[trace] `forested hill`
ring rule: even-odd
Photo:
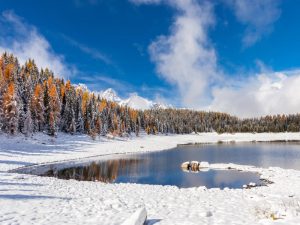
[[[35,132],[45,132],[50,135],[55,136],[60,131],[72,134],[79,133],[85,133],[94,137],[98,135],[105,135],[109,133],[116,135],[121,135],[133,133],[138,135],[141,130],[145,130],[148,134],[165,133],[173,133],[210,132],[282,132],[287,131],[300,132],[300,115],[287,115],[268,116],[260,118],[250,119],[239,119],[226,113],[197,111],[182,109],[156,109],[140,111],[105,100],[86,90],[79,86],[73,85],[68,81],[55,77],[53,73],[47,69],[38,69],[33,60],[28,60],[24,65],[20,66],[17,59],[12,55],[5,53],[0,58],[0,133],[7,133],[11,134],[22,133],[28,136]]]

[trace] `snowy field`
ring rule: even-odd
[[[300,171],[271,168],[266,169],[243,165],[229,165],[233,168],[260,173],[262,178],[275,182],[265,187],[258,187],[250,189],[208,189],[204,187],[181,189],[171,186],[128,184],[105,184],[98,182],[89,182],[59,179],[11,173],[7,170],[36,164],[79,159],[95,156],[164,150],[175,147],[179,144],[194,143],[215,143],[221,141],[226,142],[288,140],[300,140],[300,133],[260,134],[228,134],[204,133],[202,134],[158,136],[146,136],[126,138],[92,140],[85,135],[75,136],[59,134],[57,140],[42,134],[27,139],[23,136],[11,137],[4,135],[0,135],[0,224],[140,224],[147,214],[147,224],[273,224],[299,224],[300,218]],[[212,168],[227,168],[229,164],[212,164]]]

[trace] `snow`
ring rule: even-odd
[[[200,168],[208,168],[209,167],[209,163],[207,162],[202,161],[201,163],[200,161]]]
[[[98,182],[91,182],[59,179],[7,172],[9,170],[39,163],[46,163],[72,160],[97,156],[109,157],[122,153],[131,153],[163,150],[175,147],[177,144],[255,141],[290,140],[300,140],[300,133],[293,133],[233,134],[200,133],[202,134],[155,136],[147,136],[109,139],[103,138],[94,141],[85,135],[73,135],[59,134],[57,140],[43,134],[39,134],[27,139],[23,136],[11,137],[0,134],[0,224],[126,224],[140,224],[147,217],[147,224],[289,224],[299,224],[300,208],[300,171],[283,169],[275,167],[269,168],[259,168],[249,165],[221,164],[210,164],[208,168],[217,169],[225,169],[229,168],[259,173],[262,178],[274,183],[267,186],[241,189],[232,189],[226,188],[222,190],[215,188],[209,189],[201,187],[181,189],[174,186],[168,186],[133,184],[106,184]]]
[[[118,102],[122,101],[121,100],[121,98],[117,95],[116,91],[111,88],[108,89],[100,93],[100,97],[105,99],[109,101]]]
[[[142,224],[146,221],[147,215],[146,209],[144,207],[139,209],[127,219],[126,220],[122,225],[138,225]]]
[[[131,108],[136,109],[144,110],[152,108],[154,104],[153,102],[149,100],[139,96],[135,93],[134,93],[127,99],[121,102],[121,105],[125,105]]]
[[[144,98],[140,96],[136,93],[131,93],[129,97],[130,98],[124,99],[120,98],[115,90],[111,88],[108,88],[107,90],[99,92],[95,92],[95,94],[99,94],[101,98],[103,98],[109,101],[113,101],[119,103],[120,105],[127,106],[131,108],[139,110],[143,110],[155,108],[156,109],[160,108],[163,109],[170,108],[173,106],[160,103],[154,102],[148,99]]]

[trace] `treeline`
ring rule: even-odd
[[[243,119],[224,113],[216,112],[209,112],[188,110],[176,109],[158,109],[156,110],[147,110],[143,112],[143,121],[144,123],[142,127],[149,133],[174,133],[181,134],[195,132],[215,132],[222,133],[253,132],[257,133],[268,132],[300,132],[300,114],[292,115],[281,115],[267,116],[259,118]]]
[[[141,111],[135,110],[125,106],[121,106],[114,102],[107,101],[79,86],[73,85],[68,81],[56,77],[48,68],[39,70],[37,66],[33,60],[28,60],[24,65],[20,66],[17,58],[10,54],[4,53],[0,58],[0,132],[12,134],[22,133],[28,136],[35,132],[44,132],[52,136],[56,136],[58,131],[64,132],[72,134],[79,133],[85,133],[93,136],[110,134],[117,136],[134,133],[138,135],[140,131],[145,131],[149,134],[164,133],[175,133],[179,134],[195,132],[211,132],[215,131],[220,133],[227,132],[280,132],[289,131],[296,132],[300,131],[300,115],[286,115],[269,116],[252,119],[240,119],[225,113],[196,111],[179,109],[156,109]]]

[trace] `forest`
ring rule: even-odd
[[[300,114],[290,115],[272,115],[258,118],[240,119],[238,117],[219,112],[209,112],[184,109],[163,109],[137,110],[103,99],[98,95],[78,85],[71,84],[70,80],[65,81],[64,79],[54,76],[53,72],[46,68],[42,69],[38,68],[33,59],[28,60],[24,65],[20,65],[17,58],[13,54],[3,53],[0,58],[0,133],[5,133],[13,135],[20,133],[29,136],[36,132],[44,132],[51,136],[57,136],[59,132],[63,132],[72,134],[81,133],[87,134],[94,138],[98,135],[105,135],[110,134],[116,136],[120,136],[134,134],[138,136],[141,131],[145,131],[148,134],[168,133],[181,134],[196,132],[215,132],[222,133],[227,132],[231,133],[240,132],[300,132]]]

